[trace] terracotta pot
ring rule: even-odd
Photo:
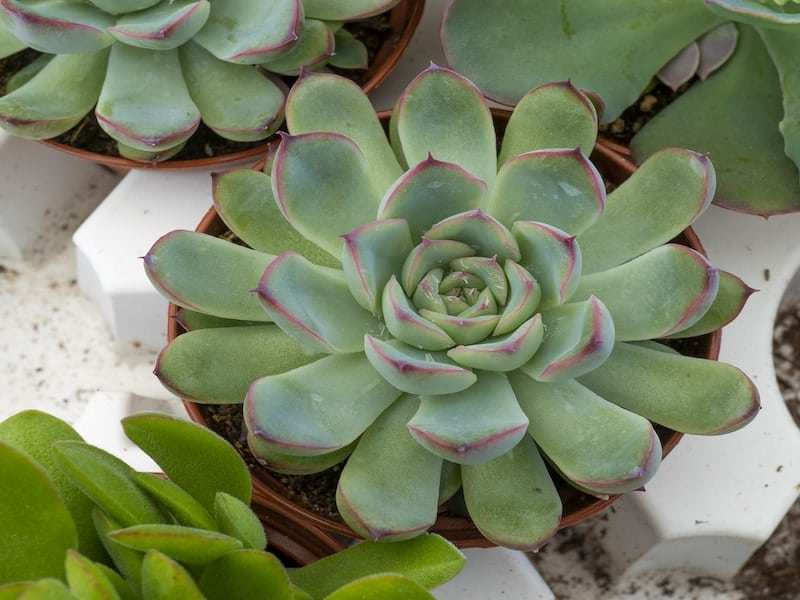
[[[291,499],[292,493],[281,481],[281,476],[250,460],[254,489],[259,501],[271,507],[279,507],[281,511],[323,530],[351,538],[358,538],[354,531],[343,522],[319,514]],[[579,491],[562,480],[557,474],[553,473],[553,478],[559,491],[564,509],[560,527],[568,527],[599,513],[613,503],[620,496],[612,496],[607,499],[599,499]],[[432,529],[462,548],[473,547],[493,547],[493,543],[484,538],[468,518],[442,512]],[[633,163],[608,147],[603,141],[597,142],[591,157],[609,186],[619,185],[635,171]],[[718,359],[721,337],[720,330],[713,333],[694,338],[677,348],[684,354],[711,359]],[[212,206],[197,227],[197,231],[219,236],[229,232]],[[683,434],[655,424],[665,456],[676,446]],[[184,405],[191,419],[206,426],[210,426],[207,406],[184,400]],[[692,229],[688,228],[674,240],[705,254],[703,247]],[[184,332],[175,317],[178,306],[170,304],[168,314],[168,341]],[[502,136],[510,112],[494,109],[493,114],[498,135]],[[388,121],[389,111],[379,113],[385,125]]]
[[[112,156],[95,153],[60,142],[52,140],[41,140],[42,143],[74,156],[100,164],[115,172],[124,173],[131,169],[141,169],[156,168],[176,169],[197,168],[212,169],[255,162],[268,150],[269,146],[277,142],[277,136],[272,136],[257,146],[227,154],[206,158],[168,160],[156,163],[134,161],[120,156]],[[424,10],[425,0],[403,0],[389,12],[389,30],[365,73],[361,87],[367,94],[378,87],[391,73],[411,40],[421,19]]]

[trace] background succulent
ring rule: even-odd
[[[792,2],[748,0],[642,0],[595,3],[569,0],[558,4],[544,0],[482,1],[474,0],[450,0],[442,23],[442,40],[450,65],[471,78],[489,97],[506,104],[516,103],[529,88],[549,81],[569,78],[577,87],[597,93],[605,102],[601,120],[611,123],[650,86],[656,73],[682,50],[707,33],[727,23],[727,40],[738,31],[735,53],[711,78],[693,81],[691,87],[643,127],[630,143],[633,156],[640,161],[665,147],[684,147],[710,154],[719,177],[715,202],[729,208],[762,216],[800,210],[800,132],[798,110],[800,103],[800,53],[800,6]]]
[[[261,522],[249,507],[251,488],[248,470],[237,452],[225,441],[199,425],[157,413],[141,413],[122,420],[125,432],[163,467],[169,478],[133,470],[118,458],[83,441],[75,430],[62,420],[38,411],[23,411],[0,423],[0,532],[4,541],[0,554],[0,598],[118,599],[201,598],[249,599],[258,597],[291,600],[370,598],[433,599],[427,588],[443,583],[463,568],[464,556],[439,536],[426,536],[403,546],[376,549],[374,542],[360,544],[306,566],[286,569],[278,556],[264,550],[267,542]]]
[[[38,139],[55,137],[75,126],[94,108],[99,126],[118,142],[121,155],[140,160],[162,160],[178,152],[202,121],[221,137],[236,141],[265,140],[282,122],[286,88],[276,75],[297,75],[301,69],[318,69],[328,65],[345,68],[366,68],[368,50],[342,24],[384,12],[396,5],[400,0],[125,0],[55,0],[47,3],[28,0],[1,0],[0,5],[0,58],[29,47],[44,54],[10,80],[8,93],[0,99],[0,125],[13,134]]]
[[[287,101],[288,128],[267,172],[242,169],[214,176],[214,204],[226,223],[250,248],[200,233],[179,231],[164,235],[144,258],[147,274],[163,295],[184,308],[183,319],[190,331],[171,342],[159,357],[156,373],[168,388],[199,403],[243,403],[249,444],[256,457],[278,472],[311,473],[347,459],[338,484],[337,505],[348,525],[365,537],[393,540],[415,536],[434,524],[438,506],[461,488],[469,515],[488,540],[514,548],[537,548],[557,529],[563,508],[544,459],[574,486],[600,496],[638,489],[653,475],[661,460],[661,446],[650,420],[680,431],[704,434],[728,432],[745,424],[758,410],[758,395],[747,377],[730,365],[680,355],[652,338],[692,336],[717,329],[738,314],[750,290],[736,277],[716,269],[698,252],[670,242],[706,208],[714,192],[714,171],[707,157],[680,148],[659,152],[611,194],[589,158],[597,131],[596,111],[589,99],[568,83],[547,84],[530,92],[515,106],[499,145],[492,116],[477,87],[453,71],[432,65],[408,86],[392,112],[389,141],[366,96],[350,82],[332,75],[310,74],[298,81]]]

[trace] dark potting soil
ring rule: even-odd
[[[201,122],[197,130],[189,139],[183,149],[170,160],[180,160],[201,159],[227,155],[264,145],[267,140],[251,142],[235,142],[219,136]],[[116,142],[100,127],[92,111],[76,126],[52,140],[75,148],[102,155],[115,157],[119,155]],[[391,29],[388,14],[382,14],[364,20],[345,24],[344,28],[365,44],[370,65]],[[8,81],[13,75],[40,55],[36,50],[27,49],[0,60],[0,96],[5,94]],[[338,69],[330,67],[331,71],[350,79],[359,85],[363,85],[366,79],[366,70]],[[290,85],[297,79],[292,77],[284,77],[285,84]]]

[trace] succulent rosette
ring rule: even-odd
[[[278,77],[298,75],[301,69],[319,69],[327,65],[352,69],[367,68],[367,48],[342,25],[390,10],[400,0],[112,0],[1,0],[0,5],[0,58],[30,47],[43,55],[17,74],[0,100],[0,126],[17,136],[39,139],[54,138],[80,123],[93,109],[100,127],[118,143],[121,155],[132,159],[158,161],[176,154],[203,121],[212,131],[229,140],[244,142],[263,140],[282,125],[286,86]]]
[[[714,171],[707,157],[679,148],[658,153],[608,195],[601,175],[589,159],[598,129],[595,105],[570,83],[545,84],[525,95],[500,133],[478,88],[455,72],[432,65],[410,83],[392,112],[388,136],[365,95],[348,80],[325,74],[304,74],[288,96],[288,131],[264,171],[243,168],[214,176],[215,209],[242,244],[195,232],[175,231],[158,240],[144,260],[148,276],[161,293],[179,306],[188,332],[175,338],[159,355],[156,373],[178,395],[202,403],[243,403],[250,450],[268,467],[282,473],[314,473],[346,460],[337,489],[337,505],[347,524],[364,537],[393,540],[411,537],[432,527],[440,505],[461,490],[469,516],[487,539],[512,548],[536,549],[558,528],[563,509],[552,472],[590,494],[606,496],[641,488],[657,469],[663,453],[652,423],[698,434],[724,433],[745,425],[758,411],[758,394],[747,377],[732,365],[682,355],[653,339],[697,335],[717,329],[738,314],[750,291],[737,277],[714,268],[701,253],[672,241],[706,208],[714,191]]]

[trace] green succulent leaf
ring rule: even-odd
[[[199,126],[200,114],[186,87],[177,50],[150,50],[117,43],[112,46],[108,61],[108,67],[95,111],[98,123],[109,136],[132,148],[150,152],[161,151],[183,143]]]
[[[355,36],[345,29],[341,28],[334,33],[334,46],[335,50],[328,60],[330,66],[342,69],[363,69],[367,68],[369,59],[367,47]]]
[[[416,441],[431,452],[449,461],[460,464],[474,464],[491,460],[505,453],[515,446],[524,435],[528,424],[528,419],[521,410],[511,387],[504,374],[491,372],[481,372],[473,385],[463,391],[447,394],[421,396],[420,407],[408,423],[408,429]],[[487,404],[487,398],[491,398],[491,402]]]
[[[282,564],[273,554],[249,549],[243,549],[227,553],[208,565],[197,583],[208,600],[227,600],[231,598],[268,598],[272,600],[293,600],[295,596],[292,591],[289,578]]]
[[[213,0],[209,17],[204,27],[194,36],[194,40],[221,60],[244,64],[257,64],[266,62],[284,53],[294,46],[302,31],[303,19],[303,3],[299,0],[264,0],[244,2],[240,0]],[[233,30],[237,31],[236,35],[229,34]]]
[[[380,315],[381,293],[392,276],[399,276],[406,256],[412,249],[413,245],[407,222],[401,219],[384,219],[369,223],[343,236],[345,242],[342,260],[343,269],[350,292],[360,306],[374,314]]]
[[[138,11],[146,9],[157,4],[160,0],[91,0],[91,3],[107,13],[115,15]]]
[[[337,0],[304,0],[303,4],[307,15],[315,18],[333,21],[345,21],[362,19],[385,12],[398,4],[399,0],[351,0],[344,2]]]
[[[613,318],[616,339],[622,341],[643,340],[661,337],[687,328],[699,320],[709,309],[717,294],[719,283],[719,273],[702,254],[688,247],[676,244],[665,244],[614,268],[583,277],[573,297],[575,301],[595,296],[603,302]],[[630,305],[634,298],[635,306]]]
[[[251,383],[259,378],[287,371],[315,360],[320,355],[308,354],[301,345],[285,334],[274,324],[205,329],[191,331],[176,338],[165,347],[158,356],[154,372],[163,385],[180,397],[201,403],[222,404],[241,404]]]
[[[244,406],[246,424],[252,435],[272,444],[279,451],[301,455],[315,455],[324,454],[349,445],[371,424],[380,413],[400,396],[401,392],[388,383],[372,366],[363,353],[350,354],[335,354],[290,371],[258,380],[251,387]],[[310,412],[316,416],[313,422],[306,417]]]
[[[145,523],[110,532],[109,536],[114,540],[130,548],[144,552],[155,550],[179,562],[194,566],[207,565],[224,554],[242,547],[242,542],[235,538],[218,532],[172,524],[155,524]],[[143,572],[146,568],[148,558],[145,557]]]
[[[707,0],[706,4],[710,11],[722,17],[743,23],[766,28],[773,28],[793,33],[797,30],[797,26],[800,22],[800,13],[788,6],[782,6],[787,3],[777,0],[768,1],[750,0]]]
[[[556,467],[561,474],[580,488],[595,494],[621,494],[641,488],[655,473],[661,461],[661,443],[648,419],[608,402],[574,380],[554,384],[537,382],[519,371],[508,376],[522,409],[530,421],[529,432],[541,450]]]
[[[67,582],[72,593],[83,600],[119,600],[120,596],[99,565],[94,563],[74,550],[68,550],[66,554],[65,567]]]
[[[54,54],[69,54],[95,51],[111,45],[114,39],[106,29],[114,23],[114,18],[88,2],[53,1],[49,2],[33,2],[22,0],[3,0],[0,4],[0,9],[4,14],[4,22],[14,36],[23,41],[26,45],[43,52]]]
[[[739,314],[750,295],[755,291],[744,283],[739,277],[725,271],[718,270],[719,280],[718,292],[712,304],[699,320],[689,327],[663,337],[670,338],[683,338],[706,334],[717,330],[729,323]]]
[[[0,549],[0,584],[46,577],[64,577],[64,554],[70,548],[76,548],[78,541],[76,527],[58,489],[41,465],[25,452],[3,441],[0,445],[0,479],[4,483],[0,488],[0,535],[4,541]],[[25,497],[24,504],[19,497],[23,492]]]
[[[357,600],[371,596],[378,597],[384,600],[431,600],[436,598],[419,584],[398,574],[390,573],[385,573],[367,576],[347,584],[325,597],[324,600]]]
[[[141,575],[144,556],[141,552],[132,549],[123,545],[111,538],[108,533],[121,529],[122,525],[98,509],[95,509],[92,516],[95,526],[107,552],[111,558],[115,573],[119,574],[130,588],[137,591],[141,589]],[[124,592],[121,596],[125,597]]]
[[[361,150],[369,166],[367,171],[377,190],[385,190],[401,175],[402,171],[387,140],[385,132],[369,100],[359,86],[347,79],[323,73],[304,73],[292,88],[287,98],[286,120],[289,131],[294,135],[316,132],[336,133],[351,139]],[[357,224],[362,224],[375,218],[374,212],[370,217]],[[340,233],[351,230],[354,226]]]
[[[539,284],[541,291],[541,308],[560,305],[571,297],[580,280],[582,265],[582,252],[574,237],[559,229],[546,224],[533,221],[516,221],[512,227],[512,232],[519,245],[522,257],[519,264],[528,271]]]
[[[160,50],[176,48],[190,40],[204,25],[210,12],[210,4],[208,0],[162,0],[147,9],[123,14],[107,31],[118,40],[126,44],[138,47]]]
[[[725,66],[712,77],[695,84],[644,126],[631,141],[631,150],[635,159],[640,162],[665,147],[684,147],[711,155],[718,177],[715,203],[735,210],[762,215],[779,213],[797,210],[800,205],[800,192],[798,188],[798,168],[786,155],[779,125],[783,117],[782,86],[774,65],[757,32],[748,26],[740,25],[737,50]],[[713,112],[706,108],[718,98],[734,98],[738,101],[720,103]]]
[[[247,142],[262,140],[268,137],[282,124],[285,99],[285,89],[261,71],[249,65],[241,65],[220,60],[197,44],[192,42],[181,45],[179,52],[184,81],[189,94],[205,124],[223,138],[236,141]]]
[[[431,156],[437,160],[457,164],[489,185],[493,183],[497,170],[497,159],[495,133],[489,109],[479,89],[466,79],[453,71],[433,65],[412,80],[399,98],[392,114],[390,128],[392,144],[398,156],[402,156],[406,165],[411,168]],[[469,127],[464,127],[464,123],[469,123]]]
[[[299,456],[295,454],[281,451],[271,444],[248,432],[247,437],[248,447],[264,466],[277,473],[308,475],[320,472],[335,466],[347,458],[352,452],[355,447],[356,441],[341,448],[324,454],[309,456]]]
[[[76,485],[105,512],[124,526],[128,526],[142,523],[161,523],[165,521],[165,516],[154,501],[135,483],[132,477],[134,470],[122,460],[104,450],[81,441],[63,440],[53,443],[56,455],[66,473],[71,477]]]
[[[31,583],[20,596],[21,600],[78,600],[78,598],[70,592],[69,588],[61,580],[52,578],[45,578]]]
[[[301,234],[337,258],[341,256],[343,241],[341,236],[375,219],[381,193],[368,176],[370,166],[363,151],[352,140],[337,133],[323,132],[284,136],[276,154],[273,169],[273,190],[283,215]]]
[[[264,63],[263,67],[272,72],[288,76],[299,76],[304,69],[312,69],[327,62],[334,50],[334,37],[327,25],[321,21],[314,19],[305,19],[300,37],[292,48],[278,57]]]
[[[607,361],[596,370],[579,378],[581,383],[605,399],[655,422],[678,431],[695,434],[721,434],[739,429],[755,417],[760,407],[758,393],[752,382],[737,368],[729,364],[671,353],[643,345],[618,342]]]
[[[426,238],[432,240],[451,240],[458,241],[472,247],[476,254],[481,257],[488,257],[495,269],[499,268],[496,262],[504,262],[509,259],[514,260],[520,260],[520,250],[510,231],[496,219],[489,215],[481,209],[479,208],[470,211],[454,214],[436,223],[425,234]],[[495,294],[499,302],[505,303],[505,297]],[[486,258],[475,258],[474,261],[486,261]],[[476,273],[483,277],[487,276],[485,272]],[[462,262],[469,263],[470,259],[466,258]],[[500,274],[500,278],[504,281],[504,277]],[[492,281],[490,276],[486,281]]]
[[[124,579],[118,572],[111,567],[103,563],[95,563],[95,564],[104,576],[110,583],[113,586],[119,600],[137,600],[138,596],[134,591],[129,582]]]
[[[604,212],[595,224],[577,237],[584,255],[583,276],[619,265],[672,239],[689,226],[710,204],[716,185],[715,169],[707,156],[683,149],[672,148],[656,153],[638,167],[634,174],[608,195]],[[664,190],[669,190],[670,202],[664,202]]]
[[[239,540],[243,545],[243,547],[258,550],[264,550],[267,545],[267,538],[262,524],[248,504],[231,495],[224,492],[218,492],[215,499],[215,516],[221,532]]]
[[[597,136],[598,118],[594,104],[568,81],[543,84],[525,94],[516,105],[506,126],[499,155],[499,164],[503,164],[513,157],[532,151],[557,148],[568,149],[577,148],[584,156],[590,156]]]
[[[492,99],[513,106],[531,89],[550,82],[570,80],[577,88],[594,92],[606,102],[602,120],[608,122],[613,120],[640,95],[660,68],[690,42],[723,21],[706,9],[704,3],[693,0],[648,1],[610,0],[591,6],[575,0],[560,2],[531,2],[527,0],[457,0],[448,4],[440,34],[449,66],[468,77]],[[489,32],[499,32],[515,43],[498,45],[496,36]]]
[[[490,461],[471,465],[463,465],[461,469],[464,497],[469,514],[476,526],[486,538],[495,543],[510,548],[527,551],[539,549],[556,531],[561,518],[562,507],[558,492],[533,440],[526,434],[519,444],[504,454]]]
[[[541,299],[541,288],[535,278],[525,269],[515,262],[507,261],[504,266],[504,270],[508,284],[508,300],[492,335],[501,335],[513,332],[525,322],[538,309]]]
[[[250,503],[252,486],[248,469],[235,449],[223,438],[201,425],[161,413],[142,412],[122,418],[122,426],[127,436],[156,462],[171,480],[193,496],[213,515],[214,509],[217,492],[225,492],[246,503]],[[203,457],[203,461],[198,461],[199,456]]]
[[[201,503],[175,483],[158,475],[144,472],[134,472],[131,477],[139,486],[156,500],[164,510],[170,514],[179,525],[210,530],[217,530],[217,524],[209,512]]]
[[[82,437],[65,421],[48,413],[36,410],[23,410],[0,422],[0,440],[26,453],[42,467],[56,487],[70,513],[77,530],[79,552],[94,560],[103,560],[107,557],[93,525],[92,516],[94,504],[62,469],[52,446],[54,442],[62,440],[75,440],[82,441]]]
[[[448,351],[447,355],[457,363],[473,369],[508,372],[521,367],[529,361],[540,347],[544,334],[544,328],[541,317],[538,313],[522,324],[514,331],[505,335],[492,337],[488,342],[457,346]]]
[[[83,53],[54,56],[39,72],[26,83],[0,98],[0,124],[10,133],[25,138],[42,139],[57,136],[79,123],[97,102],[105,76],[109,53],[107,49]]]
[[[315,265],[296,253],[286,252],[275,259],[266,270],[257,288],[258,295],[266,311],[281,329],[312,353],[359,352],[363,346],[363,334],[370,332],[378,332],[382,326],[375,316],[360,306],[351,295],[348,283],[342,271]]]
[[[23,582],[4,583],[0,583],[0,600],[18,600],[22,595],[25,592],[34,584],[30,581],[21,581]]]
[[[382,313],[387,330],[397,339],[411,346],[431,351],[445,350],[455,345],[454,340],[447,334],[443,328],[420,315],[420,314],[405,294],[402,286],[393,276],[385,288],[382,299]]]
[[[274,256],[249,249],[209,235],[188,231],[175,231],[165,235],[156,242],[144,258],[145,273],[159,293],[180,306],[226,318],[264,322],[270,320],[256,294],[252,293]]]
[[[450,216],[479,208],[483,202],[487,187],[485,183],[457,165],[439,161],[429,156],[404,174],[394,183],[384,196],[378,209],[378,219],[404,219],[408,224],[412,238],[416,243],[435,224]]]
[[[394,387],[411,394],[451,394],[467,388],[476,381],[476,375],[469,370],[462,367],[442,353],[436,353],[417,349],[397,340],[383,341],[366,334],[364,341],[364,348],[366,356],[374,368]]]
[[[272,181],[270,176],[254,169],[233,169],[219,173],[212,173],[212,193],[216,210],[227,226],[241,239],[252,248],[261,252],[276,255],[288,250],[297,252],[316,264],[323,266],[336,267],[340,265],[339,260],[305,238],[292,227],[281,213],[272,193]]]
[[[12,33],[3,17],[2,8],[0,8],[0,58],[4,58],[22,50],[26,47],[26,44]]]
[[[476,251],[473,247],[466,243],[455,240],[441,239],[431,239],[424,237],[421,244],[417,245],[407,256],[400,275],[400,281],[406,295],[411,296],[415,288],[423,279],[428,272],[438,267],[444,267],[454,260],[475,255]]]
[[[415,396],[403,395],[370,424],[342,470],[336,494],[337,507],[345,521],[360,535],[366,538],[384,541],[397,541],[412,538],[427,530],[436,520],[442,459],[415,443],[405,425],[417,409],[420,401]],[[301,587],[308,590],[303,581],[294,580]]]
[[[184,600],[205,600],[189,572],[178,563],[165,555],[155,550],[150,550],[145,556],[142,567],[142,583],[141,587],[142,597],[151,600],[173,600],[178,597]]]
[[[536,221],[549,224],[573,235],[579,235],[597,221],[604,209],[606,195],[602,177],[586,156],[577,150],[542,150],[514,156],[503,164],[489,198],[488,212],[507,227],[511,227],[515,221]]]
[[[180,307],[175,310],[174,318],[179,325],[187,331],[191,331],[199,329],[206,329],[263,325],[263,323],[252,321],[244,321],[233,319],[228,319],[194,311]]]

